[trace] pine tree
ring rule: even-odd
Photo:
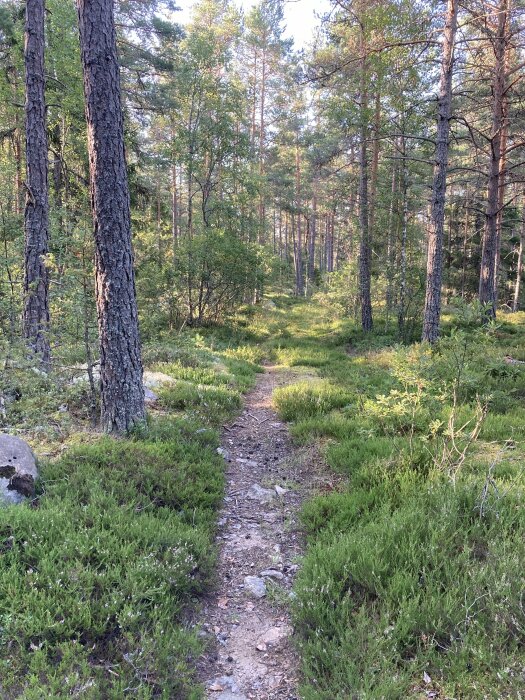
[[[25,110],[26,120],[26,177],[25,232],[25,257],[23,330],[29,346],[34,354],[38,356],[44,369],[50,368],[50,348],[48,335],[49,317],[49,304],[48,297],[49,285],[46,258],[49,248],[49,217],[46,119],[44,54],[45,0],[27,0],[26,7],[25,68],[26,96]]]
[[[77,0],[84,85],[91,187],[91,201],[94,224],[96,289],[100,347],[101,389],[101,420],[103,428],[109,432],[125,432],[145,417],[144,396],[131,236],[130,203],[125,157],[119,69],[117,56],[113,0]]]
[[[438,118],[436,148],[436,158],[432,191],[431,218],[428,235],[427,274],[426,292],[423,322],[423,340],[433,342],[437,340],[439,332],[443,259],[443,248],[447,168],[448,162],[448,142],[451,111],[454,47],[457,24],[458,0],[448,0],[446,20],[445,22],[442,61],[438,101]]]

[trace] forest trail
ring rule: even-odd
[[[279,420],[271,404],[273,390],[294,380],[297,375],[278,367],[266,367],[255,388],[248,394],[242,414],[224,430],[221,450],[227,462],[225,499],[219,522],[220,553],[216,589],[205,602],[202,617],[204,632],[213,640],[207,653],[201,660],[200,677],[206,688],[207,697],[216,700],[293,700],[297,699],[298,660],[291,637],[293,633],[288,608],[298,557],[302,552],[302,537],[296,523],[304,486],[308,481],[308,459],[292,447],[286,425]]]

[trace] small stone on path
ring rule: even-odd
[[[232,693],[238,693],[239,689],[234,679],[230,676],[221,676],[209,682],[207,685],[208,690],[216,692],[229,691]]]
[[[258,640],[256,648],[260,651],[266,651],[268,646],[274,645],[284,638],[290,635],[292,629],[288,626],[284,626],[280,627],[270,627]]]
[[[281,572],[277,570],[273,569],[270,569],[262,571],[260,575],[263,577],[274,578],[272,579],[280,580],[284,579],[284,574]]]
[[[253,484],[251,488],[248,490],[247,495],[249,499],[258,501],[263,504],[270,503],[274,497],[274,490],[266,489],[257,484]]]
[[[263,579],[258,577],[252,576],[245,576],[244,581],[245,591],[250,594],[257,598],[263,598],[266,594],[266,585]]]

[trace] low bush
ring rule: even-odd
[[[521,598],[525,580],[522,562],[525,552],[525,475],[523,471],[525,415],[519,401],[524,370],[507,358],[518,358],[525,334],[523,320],[502,333],[491,327],[480,330],[468,320],[446,336],[432,349],[424,345],[384,347],[387,338],[345,331],[333,345],[334,334],[314,311],[315,322],[306,338],[297,307],[293,319],[300,332],[285,340],[279,358],[290,365],[300,362],[314,366],[322,378],[276,391],[274,400],[283,418],[292,422],[291,433],[298,442],[323,441],[326,463],[347,478],[337,490],[315,496],[304,504],[302,517],[309,541],[295,589],[294,614],[304,672],[301,696],[307,700],[401,700],[431,697],[476,700],[519,698],[523,682],[525,614]],[[304,305],[304,319],[311,317],[311,305]]]
[[[1,697],[34,699],[75,697],[119,699],[130,694],[143,698],[198,697],[192,670],[200,648],[197,636],[184,625],[184,611],[208,580],[214,561],[213,540],[215,512],[221,499],[223,483],[221,460],[216,453],[217,437],[212,431],[198,432],[200,425],[168,421],[142,430],[142,435],[116,441],[106,437],[70,450],[61,460],[44,464],[36,502],[0,510],[0,614],[3,622],[0,649]]]
[[[202,337],[189,333],[148,345],[145,354],[151,368],[173,377],[175,382],[156,389],[165,408],[185,413],[178,418],[157,415],[124,439],[105,438],[86,428],[91,417],[88,382],[71,383],[55,375],[46,377],[26,366],[11,369],[0,377],[2,391],[9,399],[6,420],[27,421],[35,441],[41,437],[36,421],[49,431],[55,425],[60,437],[49,441],[50,452],[61,457],[43,460],[36,498],[30,503],[0,510],[0,698],[36,700],[82,697],[88,700],[120,700],[124,697],[197,700],[203,695],[194,673],[203,642],[188,623],[189,613],[208,584],[217,559],[214,543],[216,514],[223,495],[223,461],[216,451],[219,441],[215,427],[231,417],[241,404],[240,392],[252,385],[258,366],[233,351],[213,350]]]
[[[352,399],[350,393],[326,381],[302,381],[274,391],[274,402],[281,417],[288,421],[302,419],[320,415],[330,412],[334,408],[346,406]]]

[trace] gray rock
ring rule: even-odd
[[[278,496],[283,496],[290,491],[289,490],[278,485],[275,485],[274,488]]]
[[[159,398],[150,388],[146,387],[144,389],[144,395],[146,404],[152,404],[159,400],[157,399]]]
[[[239,687],[237,685],[233,677],[225,675],[214,679],[207,682],[206,686],[209,691],[220,692],[223,694],[221,691],[226,691],[232,694],[238,698]]]
[[[274,491],[270,489],[266,489],[257,484],[253,484],[251,488],[247,491],[247,498],[249,499],[258,501],[262,504],[267,504],[271,502],[275,495]]]
[[[175,384],[176,380],[172,377],[164,373],[145,370],[143,374],[143,379],[144,387],[150,389],[156,389],[160,387],[165,384]]]
[[[217,700],[247,700],[246,696],[241,694],[235,693],[228,690],[221,693],[217,696]]]
[[[71,382],[72,385],[76,385],[80,383],[88,383],[89,381],[88,366],[85,364],[78,364],[71,367],[75,372],[79,372],[79,374],[72,379]],[[100,370],[99,363],[95,363],[92,368],[92,373],[95,384],[99,384],[100,380]]]
[[[273,569],[269,569],[267,570],[262,571],[260,575],[263,577],[271,578],[277,580],[283,580],[285,575],[281,572],[277,570]]]
[[[21,503],[25,498],[34,496],[35,482],[38,476],[38,471],[35,457],[29,445],[17,437],[5,434],[0,434],[0,505],[8,505]]]
[[[245,591],[251,595],[257,598],[263,598],[266,594],[266,586],[265,581],[261,578],[254,576],[245,576],[244,581]]]

